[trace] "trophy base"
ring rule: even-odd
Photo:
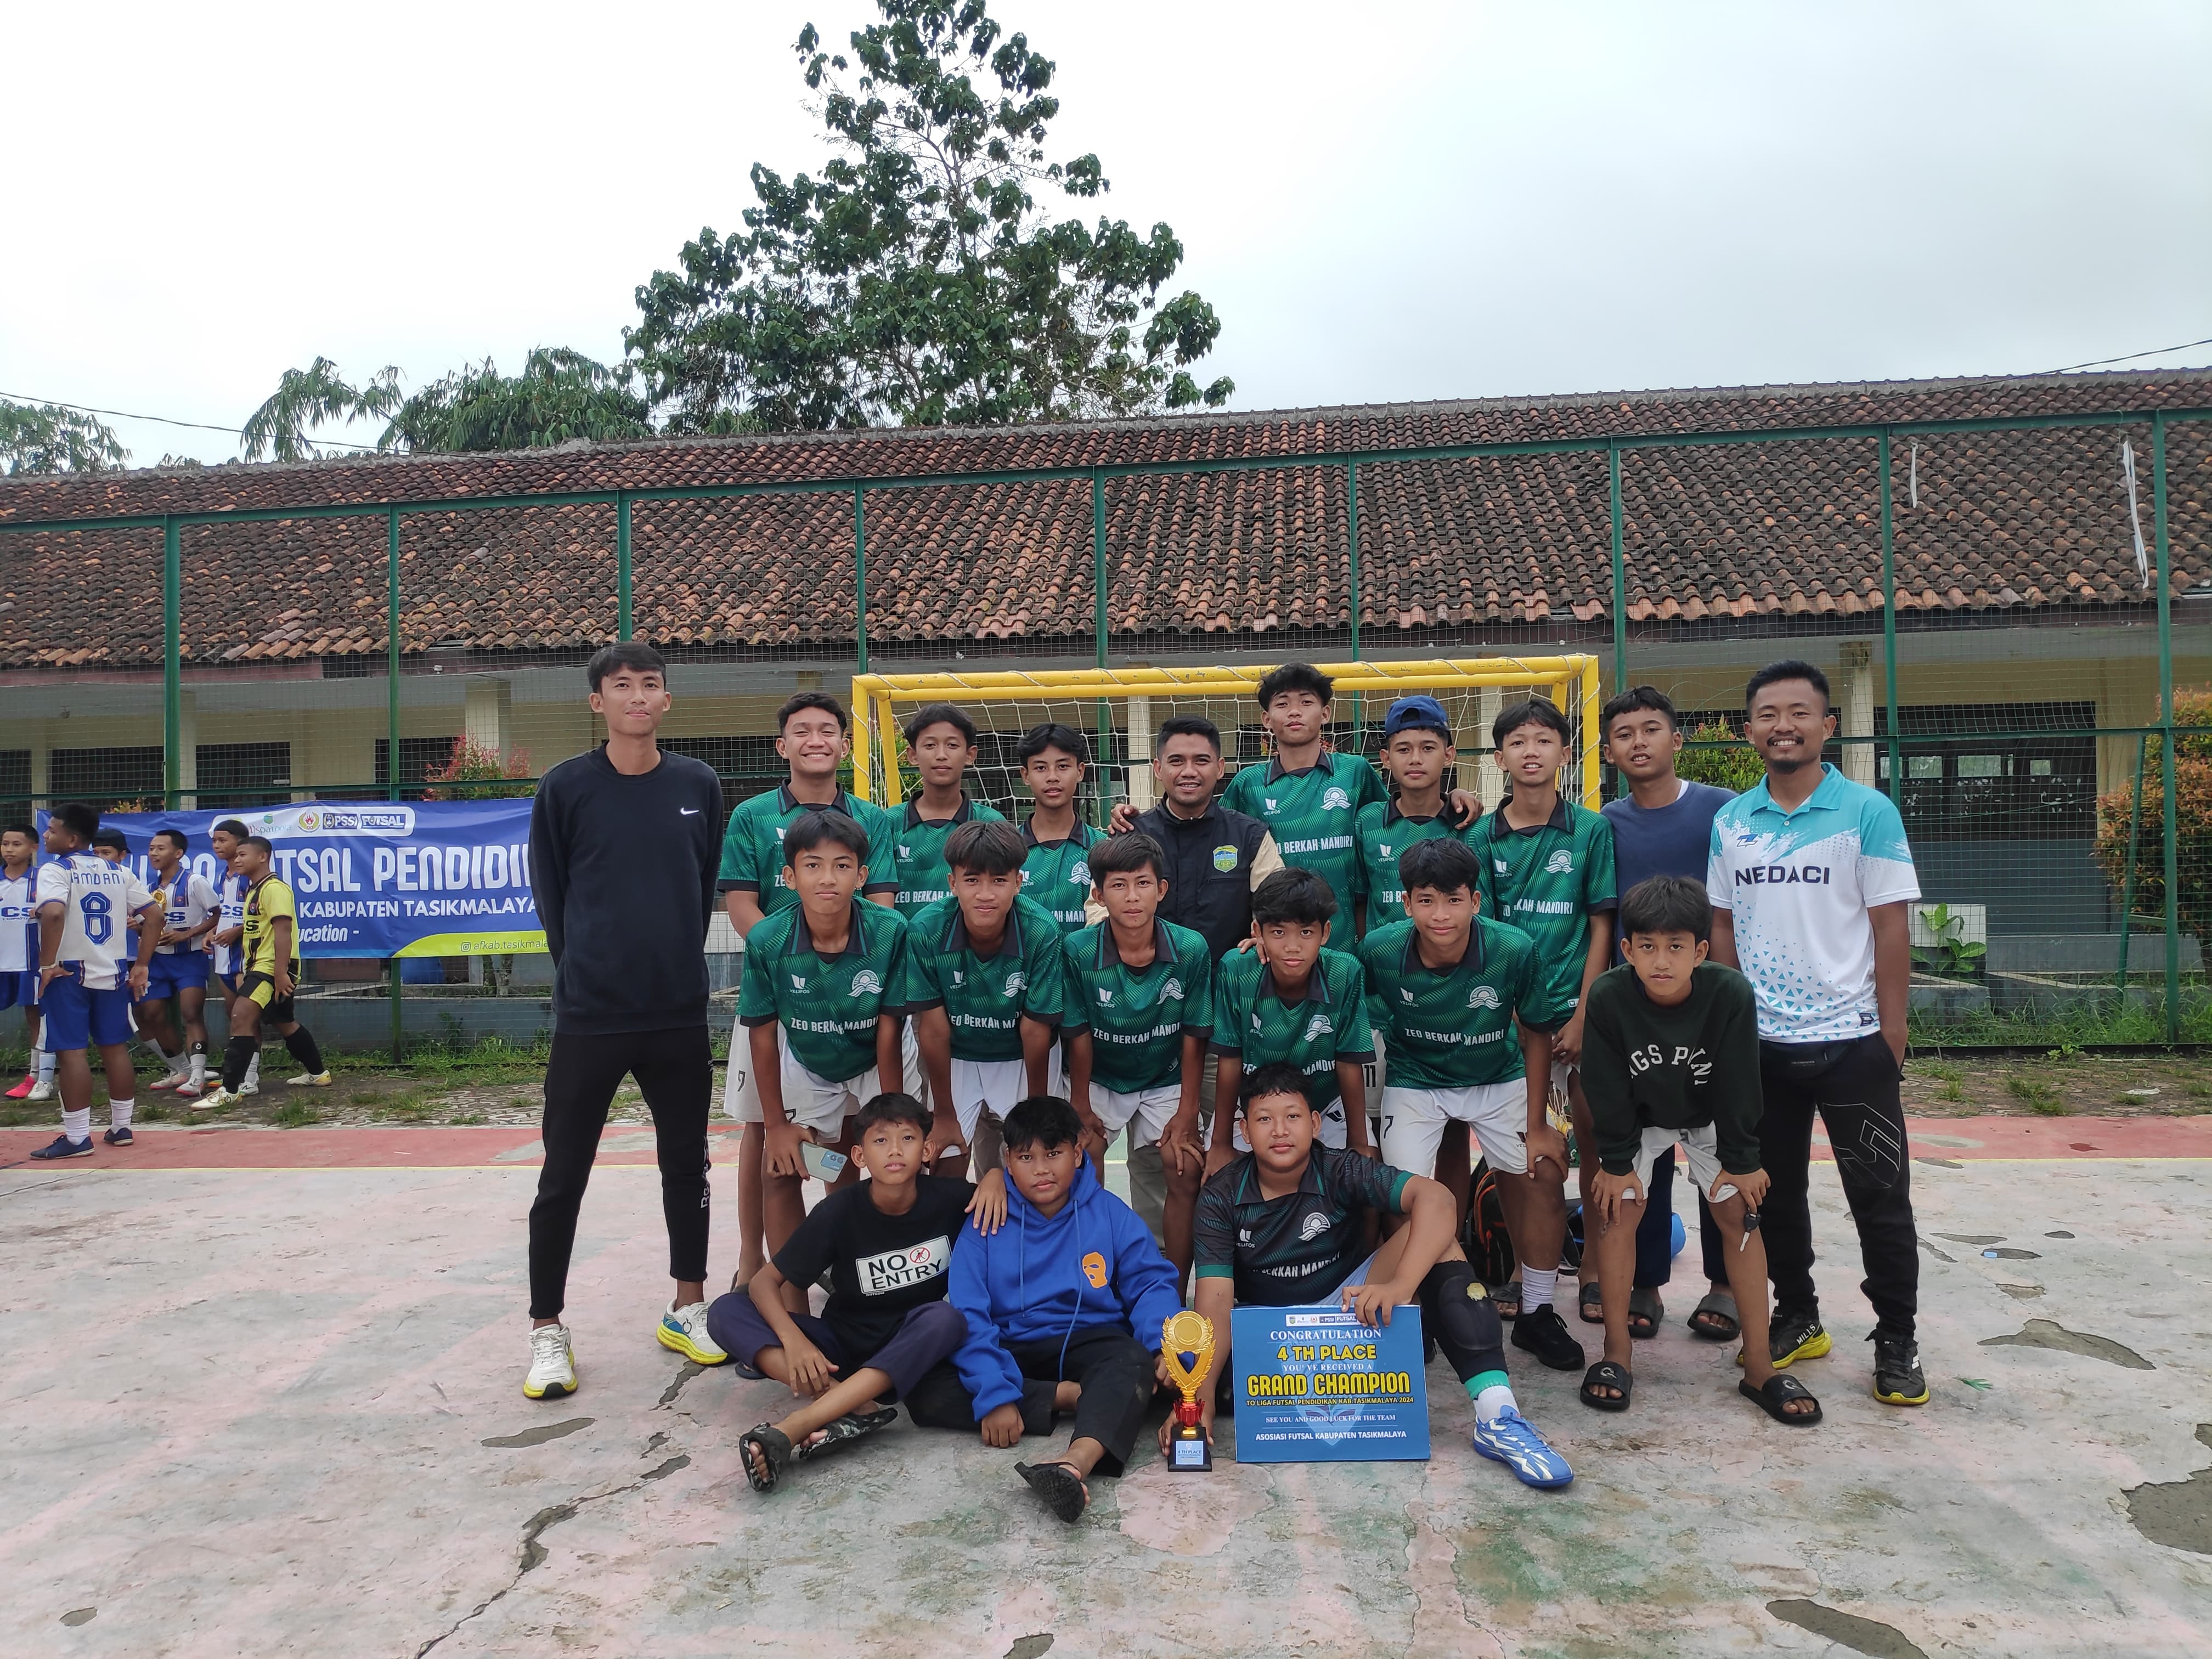
[[[1211,1445],[1200,1432],[1187,1437],[1178,1436],[1170,1442],[1170,1468],[1178,1471],[1210,1472],[1213,1466]]]

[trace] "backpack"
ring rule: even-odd
[[[1483,1159],[1475,1165],[1470,1192],[1469,1211],[1462,1231],[1462,1246],[1476,1277],[1488,1286],[1502,1286],[1511,1279],[1516,1257],[1505,1220],[1497,1174]]]

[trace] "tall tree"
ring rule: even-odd
[[[501,376],[492,361],[444,376],[409,398],[394,411],[377,447],[421,452],[487,451],[550,446],[576,439],[617,442],[653,435],[645,404],[627,364],[612,369],[568,348],[539,348],[531,351],[519,376]]]
[[[24,404],[0,398],[0,476],[110,471],[125,466],[131,458],[112,429],[89,414],[57,405]]]
[[[276,392],[258,409],[240,432],[240,446],[244,459],[290,461],[319,459],[322,450],[309,434],[322,425],[389,416],[401,404],[398,369],[387,366],[358,389],[343,379],[335,362],[318,356],[306,370],[287,369]]]
[[[672,433],[994,422],[1127,414],[1224,402],[1235,386],[1224,377],[1201,389],[1188,369],[1213,347],[1221,325],[1212,308],[1193,291],[1161,298],[1184,252],[1167,224],[1141,236],[1123,220],[1054,220],[1036,200],[1041,190],[1092,201],[1109,189],[1097,155],[1048,162],[1044,141],[1060,105],[1049,92],[1055,65],[988,15],[986,0],[877,0],[884,21],[850,34],[851,55],[825,53],[811,23],[795,48],[836,153],[816,178],[751,168],[757,205],[744,211],[744,232],[720,237],[709,227],[682,251],[679,270],[658,272],[636,292],[642,320],[625,335]]]

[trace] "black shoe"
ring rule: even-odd
[[[1867,1339],[1875,1343],[1874,1396],[1883,1402],[1900,1406],[1923,1405],[1930,1397],[1918,1356],[1917,1340],[1911,1336],[1889,1334],[1878,1328]]]
[[[1534,1354],[1547,1368],[1560,1370],[1581,1370],[1586,1362],[1584,1352],[1568,1330],[1554,1306],[1550,1304],[1524,1312],[1515,1323],[1511,1340],[1515,1346]]]
[[[1822,1325],[1817,1312],[1790,1312],[1777,1309],[1770,1326],[1770,1361],[1778,1369],[1786,1369],[1797,1359],[1822,1357],[1832,1352],[1832,1340]],[[1737,1364],[1744,1363],[1740,1349]]]

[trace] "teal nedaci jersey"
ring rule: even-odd
[[[1087,860],[1089,850],[1105,838],[1103,833],[1079,819],[1070,837],[1053,842],[1040,841],[1035,834],[1033,819],[1021,830],[1028,849],[1023,872],[1023,895],[1041,905],[1054,919],[1064,934],[1080,931],[1087,925],[1085,906],[1093,889]]]
[[[795,904],[798,899],[787,883],[782,842],[784,833],[800,815],[810,811],[836,811],[856,821],[867,835],[870,847],[869,873],[863,890],[869,894],[896,891],[897,876],[890,860],[897,819],[884,809],[842,791],[835,803],[820,806],[798,801],[787,783],[745,800],[732,812],[725,833],[717,884],[719,891],[743,890],[756,893],[764,915]]]
[[[1222,957],[1216,972],[1214,1025],[1209,1047],[1215,1055],[1238,1055],[1244,1073],[1278,1061],[1295,1065],[1312,1079],[1311,1099],[1316,1111],[1324,1110],[1340,1097],[1334,1067],[1339,1060],[1369,1061],[1376,1052],[1367,1010],[1364,970],[1357,956],[1324,948],[1310,975],[1304,995],[1294,1002],[1284,1000],[1256,951],[1231,951]]]
[[[980,957],[970,942],[957,899],[948,897],[913,914],[908,921],[907,1000],[909,1013],[943,1006],[950,1025],[951,1053],[956,1059],[988,1062],[1023,1058],[1019,1021],[1025,1016],[1054,1029],[1060,1024],[1065,983],[1060,932],[1049,914],[1025,897],[1017,896],[997,952]]]
[[[1483,908],[1492,918],[1522,931],[1535,943],[1545,982],[1545,1000],[1563,1023],[1576,1012],[1589,946],[1591,915],[1618,909],[1613,826],[1603,816],[1560,797],[1551,818],[1528,830],[1508,825],[1502,807],[1486,815],[1467,836],[1479,862]]]
[[[1409,846],[1439,836],[1455,836],[1466,842],[1469,831],[1452,825],[1445,817],[1411,817],[1401,814],[1395,799],[1363,806],[1358,816],[1356,836],[1357,844],[1358,896],[1364,903],[1368,932],[1405,920],[1404,889],[1397,871],[1397,862]],[[1443,804],[1447,814],[1451,809],[1448,799]]]
[[[1207,1036],[1213,1024],[1212,966],[1202,934],[1162,921],[1156,923],[1155,959],[1141,969],[1122,963],[1109,922],[1085,928],[1063,940],[1067,977],[1061,1024],[1070,1030],[1087,1030],[1092,1037],[1092,1078],[1100,1086],[1120,1094],[1168,1086],[1180,1081],[1183,1035]]]
[[[831,957],[820,955],[802,909],[795,902],[762,921],[747,939],[740,984],[738,1017],[745,1027],[781,1024],[793,1056],[809,1071],[832,1082],[850,1080],[876,1066],[878,1018],[904,1013],[907,989],[908,928],[905,920],[887,907],[855,899],[846,950]]]
[[[924,820],[918,799],[907,803],[902,815],[892,815],[896,824],[895,852],[896,882],[893,907],[909,917],[922,908],[950,896],[949,872],[944,856],[945,843],[955,829],[973,821],[1005,822],[1003,816],[987,804],[972,801],[963,793],[960,805],[952,817],[939,820]]]
[[[1370,1024],[1387,1040],[1387,1086],[1452,1090],[1511,1080],[1527,1075],[1515,1024],[1516,1016],[1532,1028],[1548,1029],[1566,1016],[1544,1000],[1544,982],[1534,945],[1526,934],[1478,915],[1462,960],[1447,970],[1428,968],[1419,958],[1415,924],[1408,920],[1369,933],[1358,951],[1366,970]]]
[[[1259,819],[1273,835],[1285,865],[1314,870],[1328,882],[1340,904],[1328,943],[1340,948],[1349,948],[1354,934],[1352,908],[1357,880],[1356,819],[1362,806],[1387,799],[1382,777],[1363,756],[1325,750],[1316,765],[1293,773],[1283,769],[1279,760],[1243,767],[1230,781],[1220,798],[1222,806]]]

